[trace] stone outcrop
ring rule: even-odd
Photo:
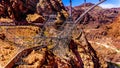
[[[39,3],[37,5],[37,11],[38,13],[42,13],[43,15],[43,13],[50,14],[58,12],[62,12],[60,11],[65,10],[65,8],[61,0],[39,0]]]
[[[0,17],[13,19],[14,21],[25,21],[25,20],[29,13],[30,14],[36,14],[36,13],[40,15],[41,15],[41,17],[45,15],[49,16],[50,14],[54,14],[58,15],[60,12],[60,16],[58,20],[60,19],[61,21],[64,17],[65,19],[69,16],[68,15],[67,11],[66,11],[64,6],[61,0],[4,0],[0,1]],[[33,22],[37,21],[36,20],[36,19],[34,20],[33,18]],[[42,19],[37,18],[40,20]],[[28,21],[28,18],[27,21],[29,22],[31,21]],[[20,22],[18,22],[19,25]],[[44,20],[43,18],[42,20]],[[40,22],[42,22],[41,20]]]
[[[36,4],[35,3],[39,2],[36,0],[3,0],[0,2],[1,8],[0,6],[1,11],[0,12],[0,16],[4,17],[8,17],[15,20],[20,21],[20,20],[24,20],[27,14],[30,13],[34,13],[36,9],[35,6],[36,8]]]
[[[61,0],[39,0],[39,4],[38,2],[36,8],[37,6],[37,13],[38,13],[44,16],[45,15],[49,15],[54,14],[52,15],[57,15],[56,17],[56,21],[54,22],[59,23],[60,23],[64,22],[67,17],[68,19],[68,14]]]
[[[37,14],[28,14],[26,18],[27,22],[30,23],[43,23],[45,20],[41,15]]]
[[[78,68],[107,68],[107,64],[103,58],[104,58],[104,56],[101,52],[103,48],[101,46],[100,50],[99,47],[95,49],[94,47],[94,49],[88,41],[83,31],[80,32],[80,28],[77,28],[80,25],[77,25],[75,34],[69,35],[73,37],[68,38],[70,37],[59,39],[58,35],[59,36],[61,32],[62,31],[55,28],[53,27],[55,26],[45,27],[45,28],[43,32],[42,37],[38,36],[41,34],[40,31],[41,29],[38,27],[30,26],[6,27],[0,27],[1,28],[0,39],[1,45],[0,43],[1,47],[0,53],[1,52],[0,56],[2,57],[2,59],[0,58],[0,66],[2,61],[6,59],[6,55],[8,58],[8,55],[12,53],[15,49],[13,48],[21,47],[21,49],[27,48],[31,48],[37,46],[35,45],[43,46],[41,45],[46,45],[43,49],[42,47],[36,50],[34,49],[30,49],[34,51],[31,52],[26,50],[26,52],[30,52],[29,53],[20,58],[14,66],[20,68],[31,68],[29,67],[39,68],[75,68],[73,67]],[[1,9],[5,9],[3,8],[0,9],[1,11],[0,13],[3,17],[5,16],[7,16],[11,18],[12,19],[19,21],[26,19],[28,22],[29,23],[39,22],[44,20],[43,17],[45,15],[56,14],[56,24],[63,23],[68,16],[68,14],[63,5],[61,1],[62,0],[23,0],[9,0],[11,1],[2,0],[1,4],[3,7],[6,6],[6,11],[10,11],[6,13],[6,15],[3,12]],[[100,9],[102,11],[97,11],[97,14],[94,10],[99,9],[99,7],[87,14],[86,15],[80,22],[86,22],[83,24],[87,24],[92,21],[99,22],[105,20],[102,18],[108,18],[109,14],[108,16],[109,11],[103,11]],[[77,17],[85,11],[82,9],[74,9],[73,11],[76,17],[76,18],[73,19],[79,18]],[[61,35],[64,37],[64,34],[66,35],[72,25],[71,26],[65,25],[66,29],[69,29],[65,31],[67,32]],[[43,38],[42,39],[43,36],[50,37],[58,37],[56,41],[56,39],[47,38],[49,39]],[[19,15],[25,14],[25,18],[19,18]],[[7,3],[8,2],[12,3],[12,5],[9,5],[9,3],[5,5],[5,3],[3,6],[3,2]],[[18,12],[19,9],[20,13],[21,14],[16,14],[13,12]],[[87,5],[88,7],[92,5],[94,4],[89,4]],[[12,44],[16,46],[12,48],[11,46]],[[117,14],[117,12],[110,11],[112,14],[112,12]],[[41,40],[45,41],[42,44]],[[102,12],[103,16],[102,16],[100,12]],[[1,65],[5,65],[7,63],[5,63]],[[8,4],[11,8],[7,6]],[[14,57],[14,55],[10,55],[13,57]],[[18,8],[15,6],[19,6]],[[19,55],[16,56],[20,57]],[[78,12],[79,14],[79,15],[77,14]],[[100,14],[100,15],[98,14],[99,12]],[[96,16],[96,17],[94,16],[95,14]],[[24,52],[21,53],[24,54]],[[32,8],[35,7],[37,8]],[[13,10],[10,9],[15,9]],[[99,51],[96,50],[98,49]],[[108,50],[108,52],[107,55],[109,52]],[[26,17],[27,15],[27,19]],[[5,58],[4,56],[5,54]]]

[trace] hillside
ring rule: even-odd
[[[95,8],[87,14],[86,15],[81,21],[80,23],[87,24],[89,23],[94,24],[101,24],[104,23],[102,24],[108,23],[112,23],[115,18],[117,17],[118,13],[120,13],[119,8],[117,9],[118,8],[104,9],[100,7],[98,6]],[[72,13],[73,11],[72,15],[73,13],[73,19],[76,20],[85,10],[86,9],[87,9],[95,4],[90,3],[86,3],[86,7],[84,7],[84,4],[77,6],[73,7]],[[69,11],[69,7],[66,7],[68,11]]]
[[[120,13],[117,18],[113,21],[113,23],[108,26],[110,28],[108,32],[111,37],[114,37],[120,39],[120,29],[119,31],[120,27],[119,24],[120,26]]]
[[[0,68],[106,68],[117,67],[119,68],[120,62],[120,45],[119,47],[120,41],[120,9],[118,8],[104,9],[99,6],[96,7],[96,8],[89,12],[75,25],[74,21],[83,13],[90,7],[94,5],[93,3],[87,3],[86,2],[86,7],[84,7],[85,3],[78,6],[72,7],[73,20],[72,22],[71,17],[69,17],[70,6],[67,6],[67,7],[63,5],[62,0],[3,0],[1,1],[0,2]]]

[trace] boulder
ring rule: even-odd
[[[28,14],[26,18],[27,22],[30,23],[43,23],[45,20],[41,15],[37,14]]]

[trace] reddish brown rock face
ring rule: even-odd
[[[119,35],[119,23],[120,21],[118,21],[118,25],[116,29],[116,24],[111,25],[112,29],[110,29],[110,30],[105,27],[106,28],[102,30],[98,29],[101,28],[98,26],[92,29],[92,28],[87,27],[88,29],[82,28],[85,30],[81,31],[80,31],[82,27],[79,27],[82,25],[77,25],[75,29],[76,30],[73,30],[72,34],[73,35],[69,34],[71,36],[67,36],[67,38],[61,39],[59,39],[59,35],[61,34],[61,37],[67,34],[67,31],[69,31],[69,28],[73,26],[72,25],[70,26],[66,24],[63,28],[68,30],[65,31],[62,29],[62,30],[59,30],[56,25],[62,23],[65,21],[68,15],[66,10],[65,10],[64,6],[61,1],[62,0],[4,0],[0,1],[0,15],[3,17],[8,17],[14,20],[16,20],[20,22],[23,20],[27,20],[27,23],[31,24],[38,23],[36,22],[41,23],[45,20],[42,19],[44,19],[42,15],[46,14],[50,14],[54,13],[57,20],[54,22],[57,24],[53,26],[46,26],[44,30],[38,27],[31,26],[25,27],[27,26],[17,27],[2,27],[0,26],[1,31],[0,32],[0,60],[0,65],[4,66],[8,63],[7,67],[3,67],[6,68],[11,68],[15,66],[15,67],[22,68],[107,68],[107,62],[105,62],[105,58],[112,59],[114,59],[111,61],[115,61],[118,62],[120,54],[116,55],[119,50],[118,50],[107,45],[111,43],[111,39],[107,39],[105,36],[109,35],[109,32],[113,35],[112,33],[118,34],[117,37],[119,39],[115,39],[116,43],[112,43],[118,47],[120,39]],[[107,18],[113,14],[110,14],[109,16],[109,12],[114,14],[118,14],[117,13],[109,10],[105,10],[101,9],[103,8],[97,7],[85,16],[80,22],[85,22],[85,24],[81,26],[84,26],[88,25],[91,27],[93,26],[88,22],[94,22],[103,23],[107,21],[110,22],[112,18]],[[79,7],[74,7],[73,13],[74,12],[73,18],[75,19],[79,17],[84,11],[84,6],[77,6]],[[58,37],[58,40],[57,38],[53,39],[49,38],[42,38],[43,36],[50,37]],[[87,4],[88,7],[94,5],[92,4]],[[62,31],[63,30],[65,32],[62,34],[61,33]],[[110,47],[108,48],[108,49],[102,46]],[[115,33],[111,31],[116,30]],[[41,38],[41,32],[43,33]],[[112,58],[114,57],[118,59],[116,59]],[[87,32],[84,34],[84,31]],[[85,35],[87,35],[87,39],[86,37]],[[112,48],[112,50],[110,49],[109,48]],[[89,39],[90,43],[88,41]],[[10,63],[7,62],[10,61]],[[11,56],[10,58],[8,57]],[[18,59],[16,58],[19,57]],[[13,61],[16,60],[15,62]],[[11,67],[8,66],[10,65]]]
[[[37,5],[37,12],[40,13],[45,13],[49,14],[53,13],[60,12],[63,10],[61,9],[65,10],[65,8],[61,0],[39,0],[39,3]]]
[[[30,22],[26,19],[28,16],[29,15],[39,14],[37,15],[42,17],[41,18],[31,19],[29,20],[33,23],[34,21],[36,24],[36,19],[38,24],[39,21],[39,23],[43,23],[44,19],[42,18],[44,15],[45,13],[47,16],[51,14],[56,14],[57,16],[57,20],[59,20],[55,22],[61,21],[60,22],[60,23],[64,21],[68,16],[68,15],[67,11],[66,11],[64,6],[61,0],[3,0],[1,1],[0,2],[0,17],[2,17],[6,19],[7,18],[8,18],[12,19],[15,24],[18,25],[26,25],[30,24],[27,22]],[[1,21],[0,19],[0,22],[7,22],[5,21]]]
[[[61,0],[2,0],[0,3],[0,17],[4,17],[5,18],[7,17],[15,21],[19,21],[15,24],[19,25],[17,24],[24,24],[22,25],[27,24],[29,23],[20,23],[20,21],[28,22],[29,22],[28,20],[26,21],[26,19],[29,14],[33,14],[33,15],[37,13],[39,15],[41,15],[41,17],[45,15],[43,14],[47,15],[54,14],[58,15],[56,14],[60,14],[58,21],[60,18],[60,20],[64,18],[68,17],[68,15],[67,11],[66,11],[64,6]],[[39,20],[42,20],[38,18],[38,19],[30,19],[34,21],[31,22],[34,22],[39,19]],[[42,23],[43,23],[43,19],[42,21],[39,22]]]

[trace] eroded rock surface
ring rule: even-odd
[[[21,22],[18,21],[26,22],[26,18],[27,16],[27,21],[28,22],[33,21],[31,22],[36,22],[37,19],[37,21],[37,22],[42,23],[44,22],[44,18],[43,20],[44,16],[48,15],[46,16],[49,16],[51,14],[55,14],[59,16],[57,19],[58,20],[62,20],[62,23],[68,16],[68,15],[67,11],[66,11],[64,6],[61,0],[57,0],[53,1],[54,0],[23,0],[25,1],[21,0],[11,0],[5,1],[7,0],[2,0],[0,3],[0,17],[7,18],[9,18],[13,20],[13,22],[17,23],[15,24],[21,25],[21,23]],[[39,17],[31,19],[32,20],[28,19],[29,16],[30,18],[30,15],[36,15],[37,13]],[[22,24],[23,25],[28,23],[23,23],[25,24]],[[2,21],[0,21],[0,22],[4,22]]]

